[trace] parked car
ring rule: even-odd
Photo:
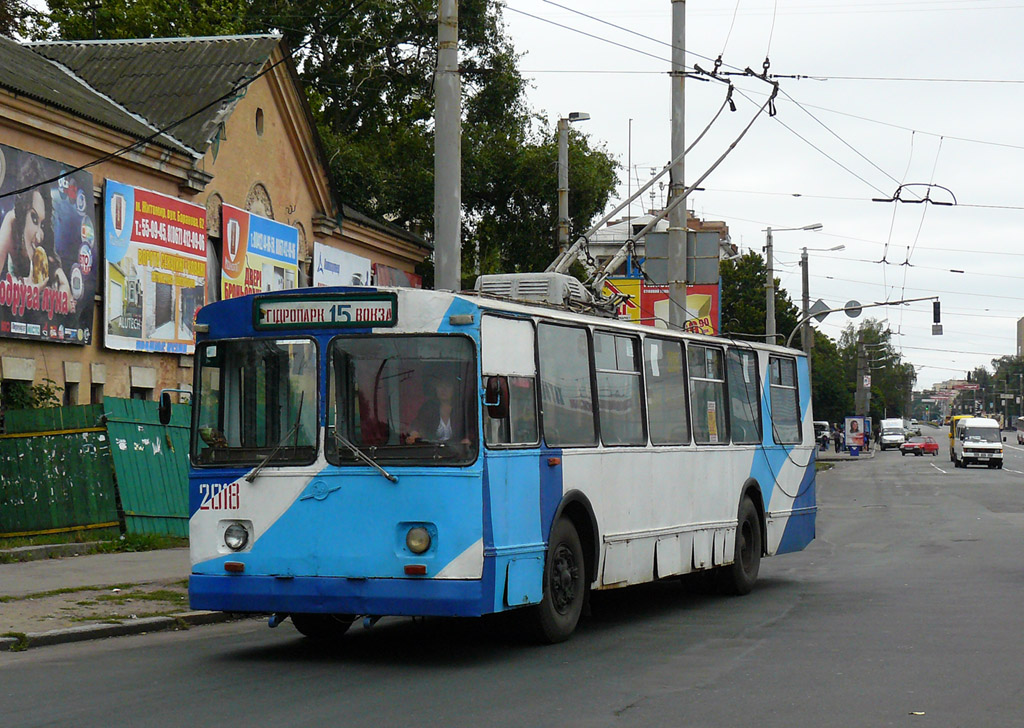
[[[899,446],[901,455],[913,454],[919,456],[930,454],[937,457],[939,450],[939,444],[933,437],[927,436],[916,436]]]

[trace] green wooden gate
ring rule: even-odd
[[[189,407],[175,407],[170,425],[160,426],[156,403],[105,397],[104,404],[8,412],[6,416],[7,434],[0,437],[0,537],[24,536],[119,526],[123,533],[188,536],[187,460]]]

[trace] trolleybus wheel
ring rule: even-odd
[[[562,642],[569,638],[575,629],[582,611],[587,585],[585,565],[581,543],[576,529],[570,520],[560,517],[551,530],[543,577],[543,599],[535,608],[534,618],[537,637],[545,642],[552,643]]]
[[[319,614],[301,613],[291,615],[292,621],[297,630],[307,638],[318,639],[338,639],[348,630],[355,618],[355,615],[343,614]]]
[[[762,552],[762,540],[761,525],[757,510],[750,498],[745,496],[740,505],[736,535],[735,551],[733,564],[722,569],[719,574],[721,588],[727,593],[735,595],[745,595],[751,591],[757,579]]]

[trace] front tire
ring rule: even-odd
[[[560,518],[551,529],[543,576],[543,599],[534,609],[534,624],[536,635],[541,641],[552,644],[567,640],[575,630],[581,614],[588,585],[583,551],[579,536],[573,523],[565,518]]]
[[[749,594],[757,580],[762,552],[762,532],[760,519],[756,508],[749,496],[744,496],[740,506],[735,540],[734,561],[732,565],[725,567],[719,572],[721,590],[726,593],[739,596]]]
[[[305,637],[318,640],[336,640],[341,638],[349,628],[355,619],[355,615],[343,614],[319,614],[302,613],[291,615],[292,622],[297,630]]]

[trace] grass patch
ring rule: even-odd
[[[10,651],[18,652],[28,650],[29,642],[27,635],[21,632],[7,632],[0,635],[3,637],[13,638],[17,641],[10,647]]]
[[[139,552],[188,546],[188,539],[168,536],[148,534],[129,534],[113,540],[100,542],[96,547],[96,553]]]
[[[120,533],[117,527],[100,529],[82,530],[72,532],[21,537],[0,538],[0,549],[10,549],[22,547],[74,543],[87,543],[98,541],[119,539]]]
[[[826,462],[816,461],[815,466],[816,472],[822,472],[830,470],[834,468],[835,464],[830,462]]]
[[[163,601],[173,603],[183,603],[186,599],[186,595],[180,592],[164,589],[160,589],[150,592],[135,591],[127,592],[122,592],[115,594],[105,594],[97,597],[97,601],[117,604],[122,605],[130,601]]]

